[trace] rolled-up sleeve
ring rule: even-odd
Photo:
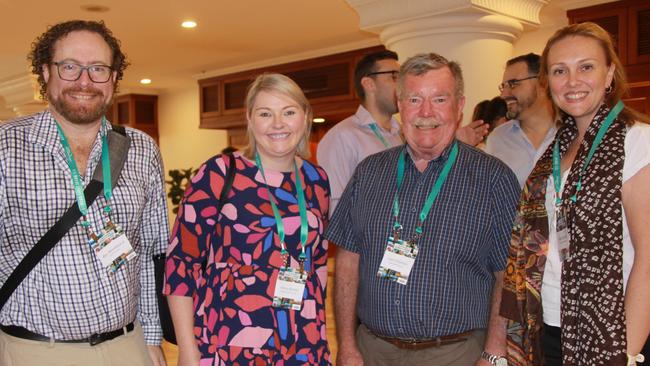
[[[157,302],[157,292],[161,290],[156,287],[154,273],[153,255],[164,252],[169,236],[169,231],[167,215],[167,206],[162,160],[158,150],[154,148],[155,154],[151,164],[151,172],[148,190],[148,199],[142,215],[144,219],[141,228],[140,234],[143,245],[143,255],[140,260],[142,264],[140,277],[141,293],[138,311],[138,318],[142,325],[146,343],[150,345],[159,345],[162,340],[162,331],[160,327],[160,323]]]

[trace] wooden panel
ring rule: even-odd
[[[629,64],[635,64],[650,63],[650,2],[647,2],[643,5],[637,5],[629,7],[629,24],[628,28],[630,45],[629,52]]]
[[[630,98],[624,99],[626,106],[630,107],[640,112],[650,115],[650,82],[642,83],[630,84]]]
[[[350,81],[351,76],[348,71],[349,59],[344,62],[318,67],[304,69],[287,73],[287,75],[295,81],[303,90],[308,99],[312,100],[319,98],[337,96],[343,95],[348,96],[350,93]]]
[[[243,79],[245,80],[228,81],[224,81],[224,110],[228,110],[239,109],[243,110],[245,102],[245,99],[248,87],[252,81],[251,79]]]
[[[256,76],[264,72],[275,72],[287,75],[293,79],[303,90],[311,103],[315,117],[332,118],[353,114],[359,103],[354,92],[353,79],[353,73],[354,67],[361,55],[386,49],[382,46],[368,48],[280,65],[246,71],[200,80],[199,79],[201,120],[200,128],[239,129],[246,127],[244,103],[247,86]],[[214,99],[218,100],[219,109],[207,108],[208,100],[214,105]],[[208,88],[213,88],[212,93]],[[218,89],[214,89],[218,85]]]
[[[210,85],[206,85],[201,88],[202,93],[201,98],[202,106],[201,111],[202,113],[217,112],[220,110],[219,105],[219,94],[220,83],[214,83]]]
[[[157,96],[153,95],[129,94],[116,96],[113,102],[111,115],[115,118],[112,122],[123,125],[135,128],[148,134],[158,142],[158,127],[157,104]]]
[[[619,57],[624,66],[628,61],[627,52],[628,42],[627,15],[628,17],[627,7],[620,2],[614,2],[590,7],[571,10],[567,12],[570,24],[580,23],[590,21],[599,25],[609,32],[616,46]]]

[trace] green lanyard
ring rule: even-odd
[[[374,123],[374,122],[369,125],[372,130],[376,136],[382,143],[385,147],[386,148],[390,148],[391,146],[384,138],[381,134],[378,127],[377,123]]]
[[[602,140],[606,132],[612,124],[620,112],[624,107],[624,103],[620,100],[612,109],[599,129],[586,158],[580,170],[575,194],[570,197],[570,199],[574,204],[577,200],[577,194],[582,188],[582,178],[594,154]],[[556,194],[556,198],[555,203],[558,208],[562,203],[561,192],[561,162],[559,144],[559,139],[556,139],[553,150],[553,170],[554,186]]]
[[[306,260],[305,248],[308,237],[308,225],[305,199],[299,172],[296,162],[294,161],[294,168],[296,180],[297,199],[298,201],[301,225],[300,237],[301,251],[299,258],[300,263]],[[269,200],[271,204],[281,245],[281,255],[285,261],[285,266],[287,266],[288,251],[286,250],[285,241],[285,232],[283,222],[278,209],[274,201],[274,197],[267,183],[259,154],[256,151],[255,156],[255,160],[264,180],[267,191],[269,195]]]
[[[455,141],[444,166],[439,176],[429,194],[422,210],[419,215],[419,223],[415,230],[416,232],[416,237],[422,236],[423,231],[422,226],[429,213],[432,206],[440,191],[442,186],[446,180],[449,172],[455,163],[458,153],[458,143]],[[397,189],[394,200],[393,209],[395,219],[394,230],[401,230],[402,226],[398,221],[399,211],[398,194],[404,177],[405,163],[405,151],[403,150],[400,155],[398,162],[397,181]]]
[[[88,229],[90,225],[87,219],[87,215],[88,211],[87,204],[85,199],[83,183],[69,143],[57,121],[56,125],[67,160],[68,165],[71,171],[72,181],[78,206],[83,218],[81,223],[84,228]],[[107,201],[107,205],[104,210],[108,214],[111,210],[110,205],[108,202],[112,196],[110,161],[106,133],[102,138],[102,160],[103,182],[103,189],[104,195]],[[106,125],[106,120],[104,116],[102,119],[102,125]]]

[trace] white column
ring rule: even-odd
[[[464,122],[468,123],[475,105],[483,99],[489,99],[499,94],[497,87],[501,80],[506,61],[513,56],[513,43],[523,31],[539,26],[539,11],[549,0],[350,0],[346,0],[360,15],[360,29],[378,34],[382,43],[388,48],[398,53],[402,62],[416,53],[434,52],[461,64],[465,82],[466,105],[464,111]]]

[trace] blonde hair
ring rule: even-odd
[[[249,87],[245,101],[247,122],[247,131],[248,143],[243,152],[245,157],[253,158],[256,150],[256,142],[253,133],[251,118],[254,104],[259,92],[278,93],[288,97],[298,104],[304,113],[306,126],[304,133],[298,144],[296,153],[302,158],[306,159],[310,157],[309,140],[312,123],[313,112],[308,100],[299,86],[291,79],[284,75],[276,73],[265,73],[258,76]]]
[[[610,34],[598,25],[592,22],[585,22],[583,23],[573,24],[560,29],[548,40],[541,57],[541,63],[539,81],[543,85],[550,100],[552,99],[548,77],[548,58],[550,50],[557,42],[566,38],[580,36],[593,39],[599,44],[604,53],[608,67],[613,64],[615,68],[611,86],[613,90],[605,95],[605,103],[611,108],[620,100],[629,95],[629,88],[624,68],[618,56],[610,35]],[[620,113],[619,117],[628,123],[632,123],[638,121],[646,123],[650,123],[650,117],[627,107]],[[557,116],[560,111],[554,106]]]

